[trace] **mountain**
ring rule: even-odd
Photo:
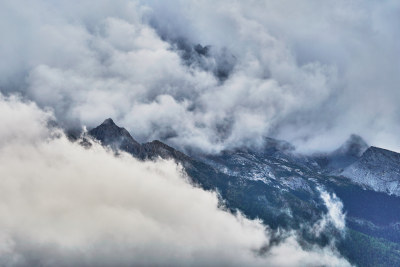
[[[370,188],[377,191],[400,196],[400,154],[395,152],[372,146],[368,148],[356,162],[345,168],[341,174],[356,183]]]
[[[394,195],[397,191],[400,157],[397,153],[374,147],[369,147],[362,138],[354,135],[335,151],[322,155],[303,155],[296,153],[294,146],[287,142],[266,137],[264,146],[258,149],[240,148],[222,151],[218,154],[195,154],[187,155],[158,140],[140,144],[123,128],[116,125],[111,119],[107,119],[99,126],[89,131],[88,135],[105,145],[116,151],[122,150],[141,160],[172,159],[183,166],[192,183],[205,189],[218,192],[224,207],[232,212],[240,211],[247,217],[261,219],[265,224],[274,229],[282,228],[298,230],[307,242],[319,244],[328,244],[332,238],[338,240],[338,248],[352,263],[362,266],[400,266],[400,198]],[[321,196],[321,188],[335,195],[342,201],[346,215],[346,234],[344,238],[333,226],[328,226],[327,230],[318,237],[314,236],[306,226],[310,226],[321,220],[328,210]]]
[[[189,156],[157,140],[142,144],[137,143],[129,133],[123,128],[119,127],[113,123],[111,119],[108,119],[99,126],[89,131],[88,134],[99,141],[106,146],[124,151],[141,160],[161,158],[166,159],[173,159],[182,165],[194,184],[198,185],[207,190],[216,190],[224,200],[226,207],[234,213],[238,209],[251,218],[259,218],[265,221],[273,228],[282,227],[294,228],[299,226],[303,220],[314,221],[320,220],[320,211],[323,206],[322,200],[319,197],[319,192],[316,185],[313,181],[311,187],[307,186],[293,193],[291,187],[302,182],[289,179],[286,184],[275,181],[266,182],[250,179],[246,176],[233,175],[220,170],[215,164],[211,164],[202,157]],[[302,194],[302,190],[308,194]],[[134,149],[130,149],[134,145]]]

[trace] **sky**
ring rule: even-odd
[[[120,125],[125,127],[141,142],[160,139],[182,150],[191,149],[212,153],[240,146],[260,147],[265,136],[283,139],[293,143],[300,152],[328,151],[337,148],[353,133],[362,136],[368,143],[400,152],[399,124],[400,34],[398,28],[400,17],[400,4],[396,1],[322,1],[253,0],[249,2],[220,0],[216,1],[155,1],[103,0],[94,2],[87,0],[79,2],[38,0],[3,1],[0,13],[2,40],[0,47],[0,89],[3,94],[17,94],[38,104],[41,108],[53,110],[59,124],[65,128],[94,127],[110,116]]]

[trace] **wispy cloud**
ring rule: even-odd
[[[313,226],[313,231],[317,237],[328,227],[332,226],[336,229],[343,235],[345,235],[345,231],[346,215],[343,210],[343,204],[341,200],[337,197],[335,193],[330,194],[322,188],[318,188],[322,199],[327,209],[327,213],[323,215],[321,219]]]

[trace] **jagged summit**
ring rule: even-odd
[[[137,142],[130,134],[125,128],[117,126],[111,118],[108,118],[100,125],[89,131],[89,135],[90,134],[100,140],[100,141],[107,142],[116,141],[113,139],[119,139],[117,138],[125,137],[132,140],[137,143]]]
[[[125,128],[117,126],[111,118],[108,118],[100,125],[89,131],[89,135],[100,141],[104,146],[110,146],[113,150],[117,151],[121,150],[129,153],[133,156],[140,159],[153,159],[158,157],[167,158],[171,158],[182,159],[186,157],[184,154],[165,144],[158,140],[142,144],[138,143],[130,134]]]
[[[93,129],[89,131],[89,135],[100,141],[104,145],[109,146],[116,150],[120,149],[125,151],[129,153],[138,154],[138,156],[141,152],[141,146],[130,134],[125,128],[117,126],[111,118],[108,118],[100,125]]]
[[[101,125],[108,126],[116,126],[116,125],[112,119],[113,118],[109,118],[105,120],[104,121]]]

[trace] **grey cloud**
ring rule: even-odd
[[[66,127],[85,125],[94,127],[105,118],[112,117],[127,128],[141,141],[164,138],[168,143],[182,149],[189,148],[210,152],[238,146],[258,146],[265,136],[273,136],[293,142],[302,151],[328,150],[336,148],[352,133],[360,134],[371,144],[396,150],[400,143],[398,136],[400,117],[397,103],[400,97],[398,88],[400,73],[398,24],[399,3],[392,1],[330,1],[326,2],[314,1],[224,1],[97,1],[95,6],[91,1],[82,1],[78,4],[65,1],[5,1],[0,14],[4,42],[0,46],[0,87],[3,92],[21,92],[22,96],[36,102],[42,107],[51,107],[60,123]],[[177,40],[183,40],[183,49]]]

